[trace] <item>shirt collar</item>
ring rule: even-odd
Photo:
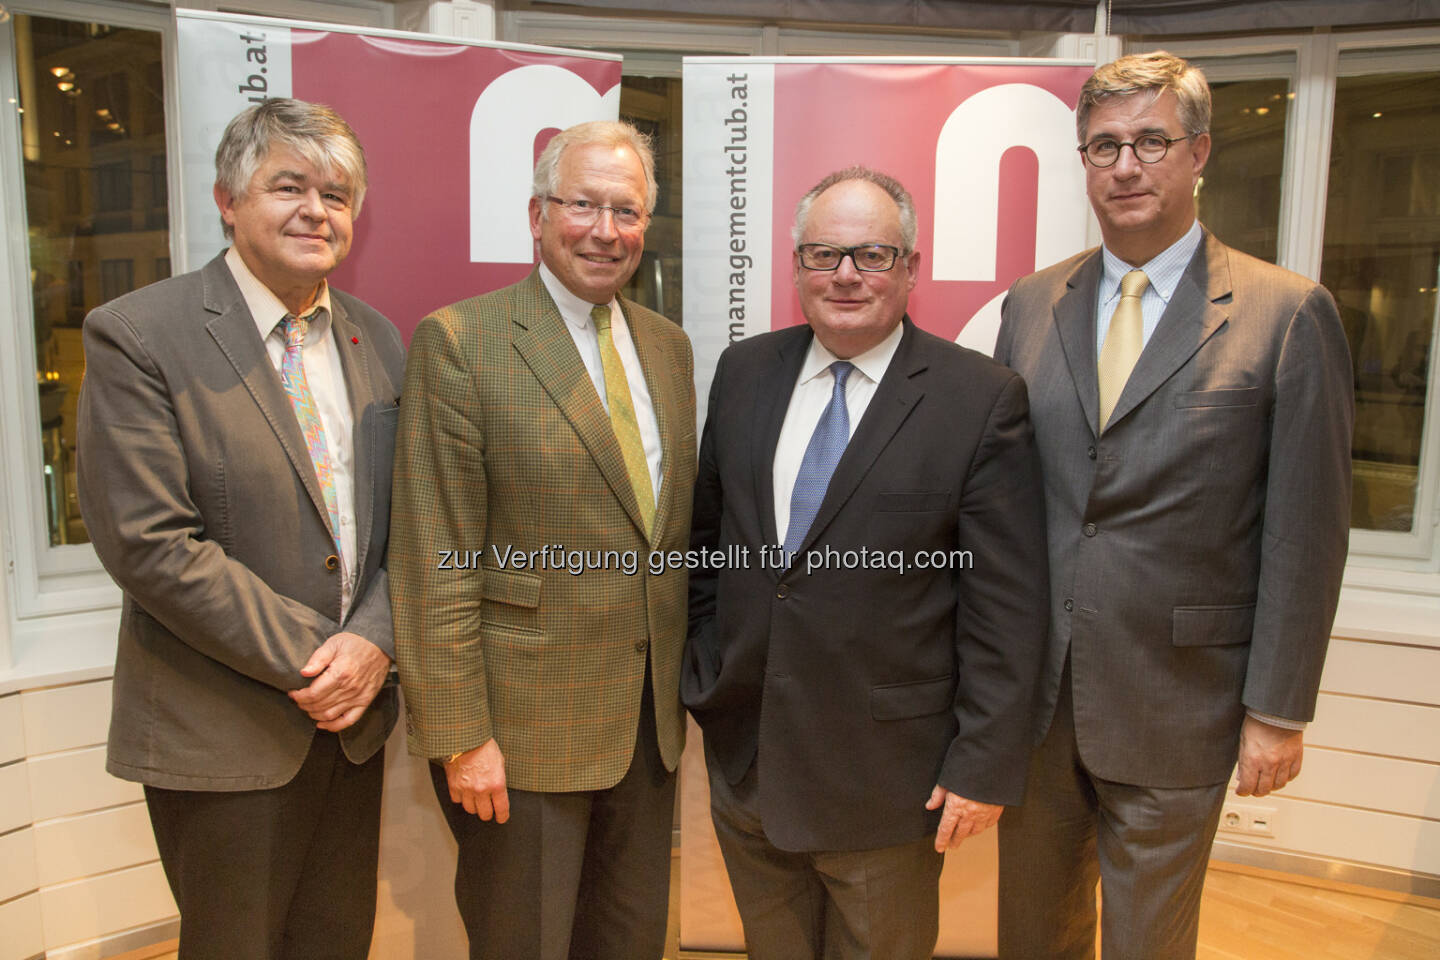
[[[278,298],[248,267],[232,244],[225,256],[225,262],[230,269],[262,340],[266,340],[289,312]],[[307,333],[307,342],[313,337],[323,337],[328,331],[331,309],[331,300],[327,282],[322,280],[314,305],[320,311],[313,315]]]
[[[566,323],[575,329],[584,330],[591,326],[590,312],[597,305],[573,294],[542,261],[539,266],[540,278]],[[612,305],[615,299],[613,296],[605,305]]]
[[[1202,237],[1200,222],[1195,219],[1185,234],[1168,248],[1138,268],[1146,273],[1150,285],[1165,303],[1169,301],[1199,247]],[[1119,295],[1119,285],[1124,275],[1136,268],[1122,260],[1108,249],[1102,247],[1103,273],[1100,287],[1105,303]]]
[[[848,361],[871,382],[878,383],[888,368],[904,332],[904,323],[897,323],[885,339],[870,349]],[[821,343],[818,337],[812,336],[809,349],[802,365],[798,383],[803,384],[815,378],[839,359]]]

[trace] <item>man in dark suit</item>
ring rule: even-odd
[[[392,569],[396,582],[396,635],[414,753],[430,759],[434,789],[459,846],[455,890],[473,958],[504,960],[658,960],[664,951],[676,776],[685,733],[678,683],[685,624],[685,569],[650,570],[650,551],[680,551],[687,543],[695,462],[693,362],[689,340],[673,322],[618,295],[639,264],[657,191],[649,141],[628,124],[592,121],[557,133],[537,160],[529,211],[541,265],[520,283],[440,309],[420,324],[412,342],[396,467]]]
[[[403,350],[397,329],[364,303],[326,285],[325,278],[346,255],[367,185],[363,151],[351,128],[328,107],[276,98],[249,108],[230,121],[217,152],[216,199],[231,247],[203,268],[121,297],[92,311],[85,321],[86,376],[79,403],[78,466],[81,508],[98,556],[124,592],[106,769],[118,777],[142,782],[163,866],[181,913],[181,958],[363,960],[369,948],[375,905],[383,744],[396,718],[396,697],[388,682],[393,646],[385,561],[391,465]]]
[[[1139,960],[1194,957],[1203,877],[1232,767],[1239,757],[1238,794],[1264,796],[1300,773],[1303,724],[1312,716],[1347,549],[1353,408],[1349,354],[1334,303],[1322,286],[1225,246],[1196,222],[1192,194],[1211,151],[1209,89],[1200,71],[1162,52],[1123,58],[1098,70],[1081,92],[1077,124],[1089,195],[1105,244],[1016,282],[1005,303],[995,356],[1027,379],[1045,486],[1052,594],[1051,640],[1039,700],[1037,750],[1024,806],[1006,817],[1000,827],[1000,953],[1011,960],[1093,957],[1096,877],[1102,882],[1104,955]]]
[[[711,392],[695,496],[692,549],[730,551],[738,562],[693,572],[684,700],[704,730],[714,821],[753,959],[929,958],[938,934],[938,882],[944,850],[993,825],[1003,805],[1019,803],[1025,776],[1028,721],[1045,630],[1046,566],[1039,478],[1023,383],[1012,371],[916,328],[904,312],[920,264],[913,203],[901,184],[887,176],[858,166],[829,175],[801,200],[796,212],[794,278],[806,324],[731,345],[719,360]]]

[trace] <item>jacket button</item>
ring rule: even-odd
[[[1097,458],[1097,452],[1096,447],[1092,445],[1088,447],[1087,452],[1088,458],[1094,460]]]
[[[647,644],[646,640],[642,639],[637,641],[634,646],[637,652],[643,652],[646,648]]]
[[[325,557],[325,566],[327,570],[334,571],[339,567],[339,559],[337,555],[332,554]]]
[[[1086,523],[1083,529],[1084,535],[1088,537],[1094,537],[1097,533],[1097,526],[1093,523]]]
[[[1063,602],[1063,606],[1066,611],[1073,611],[1074,604],[1072,598],[1066,598]]]
[[[788,585],[784,584],[780,584],[777,588],[776,595],[778,599],[785,599],[789,593]]]

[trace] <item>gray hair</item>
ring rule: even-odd
[[[558,170],[560,158],[564,151],[572,147],[596,145],[611,147],[627,146],[634,151],[642,164],[646,181],[646,211],[653,214],[658,198],[658,185],[655,178],[654,157],[651,138],[629,123],[622,121],[590,121],[571,126],[552,137],[536,161],[532,185],[532,197],[543,199],[555,195],[559,188]],[[547,208],[542,204],[542,217]]]
[[[1161,50],[1147,53],[1125,56],[1098,68],[1082,87],[1076,114],[1077,136],[1081,143],[1085,143],[1090,110],[1097,104],[1112,97],[1123,97],[1149,91],[1156,98],[1166,90],[1173,91],[1178,101],[1178,117],[1187,136],[1192,137],[1209,132],[1211,117],[1211,94],[1203,71],[1181,58]]]
[[[368,183],[364,150],[353,130],[339,114],[326,105],[288,98],[270,98],[243,110],[230,121],[223,133],[215,156],[216,184],[237,198],[244,196],[252,178],[275,145],[289,148],[320,171],[335,173],[350,187],[353,216],[358,217]],[[226,223],[224,230],[227,238],[233,237],[233,229]]]
[[[792,241],[798,249],[813,203],[818,196],[831,187],[843,182],[852,180],[868,182],[880,188],[890,196],[898,208],[901,237],[903,246],[902,255],[907,256],[914,251],[917,238],[917,218],[914,203],[909,193],[897,179],[886,174],[861,165],[855,165],[831,173],[825,177],[803,196],[797,204],[792,232]]]

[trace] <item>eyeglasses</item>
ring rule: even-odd
[[[1092,166],[1099,168],[1109,167],[1117,162],[1124,147],[1130,147],[1137,160],[1143,163],[1150,164],[1158,163],[1166,156],[1171,144],[1191,138],[1187,136],[1169,138],[1159,134],[1145,134],[1132,141],[1120,142],[1110,138],[1098,138],[1077,148],[1087,159]]]
[[[623,228],[633,228],[638,226],[648,218],[647,212],[631,207],[600,204],[586,199],[568,200],[548,195],[545,199],[562,207],[568,219],[579,225],[587,225],[595,223],[604,211],[610,211],[616,225]]]
[[[797,247],[800,263],[804,268],[815,271],[836,271],[845,257],[849,256],[855,269],[864,272],[883,272],[892,269],[900,253],[899,247],[881,244],[868,244],[849,247],[840,247],[822,243],[805,243]]]

